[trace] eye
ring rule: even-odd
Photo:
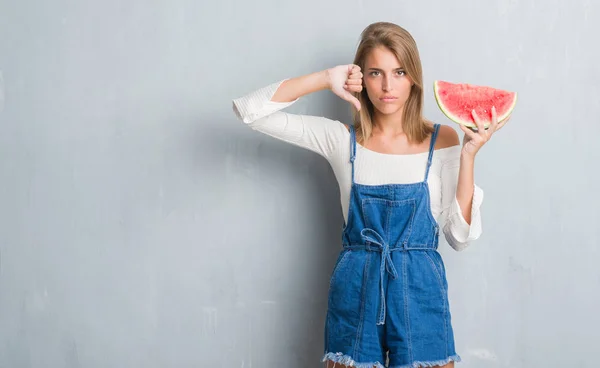
[[[404,76],[406,74],[405,71],[400,70],[400,71],[397,72],[399,76]]]
[[[376,76],[376,74],[380,73],[377,71],[373,71],[369,74],[372,76]]]

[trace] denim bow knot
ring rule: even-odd
[[[361,231],[361,236],[364,241],[377,245],[381,250],[382,255],[380,269],[380,308],[377,325],[383,325],[385,321],[386,311],[385,296],[383,282],[384,274],[386,269],[393,279],[398,279],[398,274],[391,258],[391,251],[389,245],[378,232],[370,228],[366,228]]]

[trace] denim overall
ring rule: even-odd
[[[354,163],[356,156],[356,136],[354,127],[350,128],[351,144],[352,185],[347,223],[342,232],[342,249],[331,276],[325,331],[325,355],[323,359],[354,367],[428,367],[461,360],[455,350],[448,299],[444,264],[438,251],[439,227],[431,212],[429,190],[427,180],[439,127],[436,123],[431,139],[428,158],[423,182],[407,184],[365,185],[354,183]]]

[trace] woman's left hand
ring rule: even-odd
[[[465,134],[463,141],[463,147],[462,154],[474,158],[476,154],[482,146],[490,140],[493,134],[504,126],[510,118],[509,116],[499,123],[498,121],[495,107],[492,107],[492,120],[489,128],[485,130],[483,121],[479,118],[474,110],[472,111],[473,118],[477,126],[477,131],[474,131],[462,125],[459,126]]]

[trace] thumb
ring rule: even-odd
[[[353,95],[349,92],[346,92],[346,100],[349,101],[359,112],[361,109],[361,105],[359,100]]]

